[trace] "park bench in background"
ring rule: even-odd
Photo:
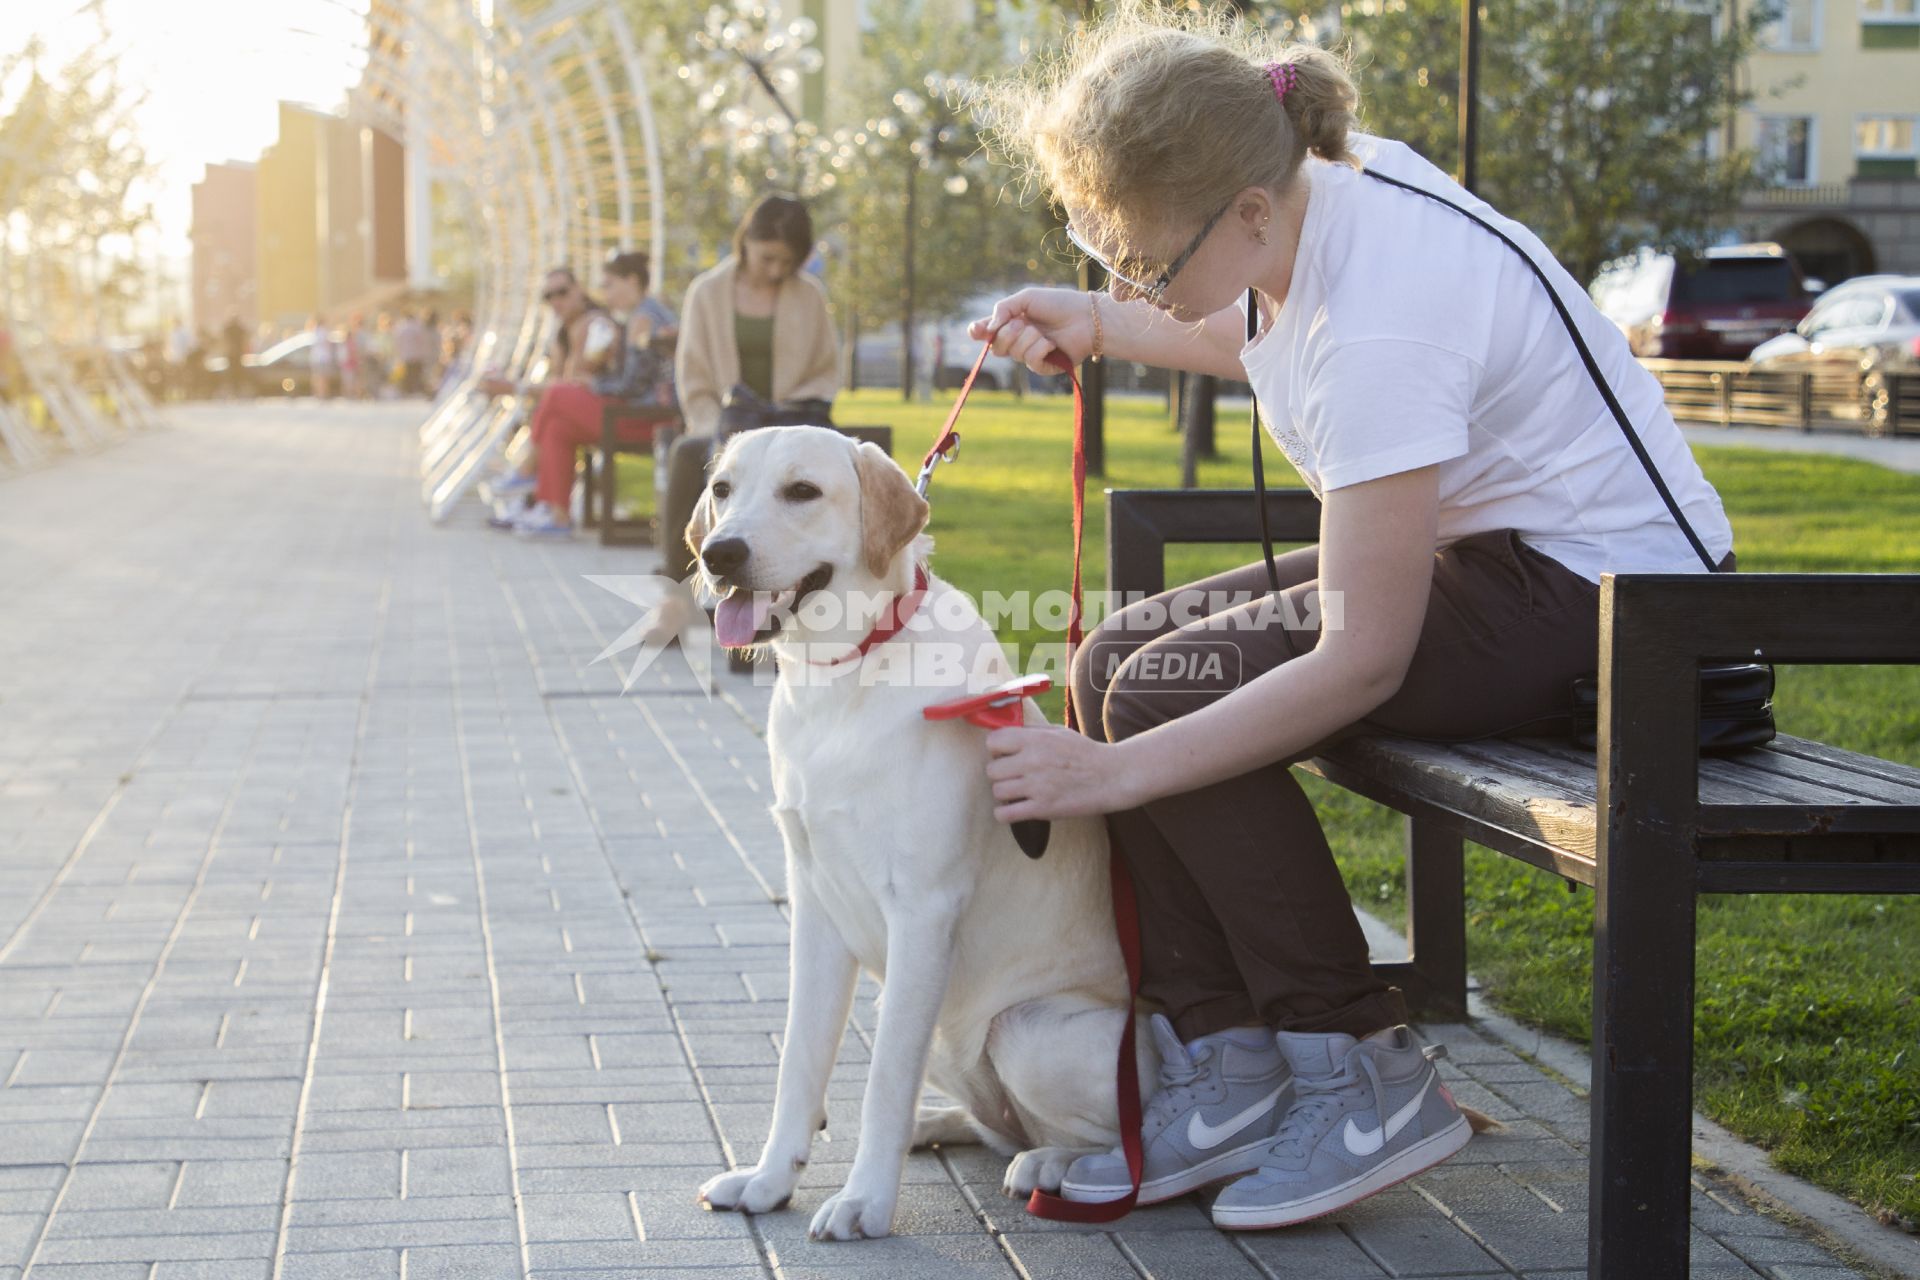
[[[1704,893],[1920,893],[1920,769],[1784,735],[1767,746],[1722,758],[1697,758],[1697,666],[1702,659],[1854,664],[1920,662],[1920,575],[1862,574],[1607,575],[1600,590],[1598,751],[1553,739],[1516,739],[1445,745],[1387,737],[1349,740],[1301,767],[1406,815],[1410,960],[1375,967],[1405,989],[1418,1018],[1452,1020],[1464,1015],[1466,976],[1462,858],[1467,839],[1595,890],[1589,1276],[1599,1280],[1663,1280],[1688,1273],[1695,899]],[[1250,543],[1260,536],[1251,491],[1108,491],[1108,588],[1127,593],[1164,590],[1164,548],[1171,543]],[[1303,490],[1268,494],[1269,519],[1277,542],[1317,541],[1319,503]]]
[[[598,528],[602,545],[649,545],[678,536],[678,530],[670,534],[657,530],[658,512],[654,509],[625,517],[615,516],[618,489],[617,460],[621,454],[653,453],[656,439],[669,448],[682,429],[677,412],[613,401],[603,409],[603,438],[587,458],[586,502],[583,526]],[[858,440],[874,443],[891,456],[893,431],[890,425],[847,425],[834,428]],[[647,431],[621,433],[617,428],[623,424],[630,428],[636,421],[646,424]]]
[[[635,516],[617,516],[617,459],[623,454],[656,454],[656,442],[669,447],[682,430],[678,407],[662,407],[608,399],[602,413],[602,437],[598,445],[587,451],[583,527],[598,529],[602,545],[650,545],[656,541],[655,510],[651,507]]]

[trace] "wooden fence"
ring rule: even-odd
[[[1866,385],[1857,371],[1786,372],[1753,370],[1746,362],[1644,359],[1641,363],[1656,376],[1665,390],[1666,402],[1677,420],[1728,426],[1775,426],[1808,431],[1819,429],[1851,430],[1870,436],[1920,435],[1920,375],[1887,373]]]

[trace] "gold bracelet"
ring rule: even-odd
[[[1089,291],[1089,301],[1092,325],[1092,341],[1089,362],[1098,363],[1103,359],[1103,337],[1098,308],[1099,291]]]

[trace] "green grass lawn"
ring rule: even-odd
[[[1838,1192],[1886,1218],[1920,1230],[1920,1008],[1915,999],[1920,960],[1920,897],[1749,896],[1702,899],[1697,919],[1696,1105],[1727,1128],[1768,1148],[1780,1166]],[[960,462],[939,469],[932,492],[937,572],[970,592],[1059,589],[1069,581],[1069,403],[1065,398],[985,394],[970,403]],[[1733,518],[1740,569],[1748,571],[1914,571],[1920,568],[1920,479],[1849,460],[1746,449],[1702,448],[1696,452]],[[1516,1017],[1584,1042],[1589,1035],[1591,895],[1507,858],[1470,846],[1467,868],[1470,962],[1492,1000]],[[1920,669],[1781,667],[1775,713],[1781,730],[1920,766]],[[1099,489],[1177,485],[1179,444],[1159,400],[1112,400],[1108,404],[1106,476],[1089,482],[1086,573],[1090,591],[1104,583],[1104,515]],[[1399,816],[1305,776],[1356,901],[1395,920],[1404,901]],[[844,422],[894,424],[896,457],[912,472],[943,418],[949,401],[903,405],[897,392],[862,392],[844,396],[835,413]],[[1223,457],[1201,468],[1203,486],[1249,485],[1245,417],[1223,412],[1219,433]],[[1179,549],[1169,556],[1169,583],[1255,557],[1256,548]],[[1060,638],[1031,627],[1002,636],[1019,649]],[[1268,453],[1269,478],[1276,487],[1298,483],[1283,458]]]

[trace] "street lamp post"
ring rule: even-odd
[[[750,0],[735,0],[732,7],[717,4],[709,9],[702,29],[694,33],[693,43],[708,53],[704,63],[695,59],[680,67],[679,76],[699,88],[699,105],[704,112],[717,112],[728,97],[738,94],[739,100],[720,114],[737,135],[777,134],[788,139],[784,159],[794,167],[793,187],[801,186],[798,170],[800,147],[791,141],[802,129],[802,119],[790,106],[787,97],[799,88],[802,75],[818,72],[824,64],[823,54],[811,45],[819,30],[812,19],[802,16],[783,26],[769,24],[769,12]],[[750,103],[756,88],[772,103],[773,113],[755,109]],[[746,72],[743,78],[735,71],[736,64]]]
[[[906,185],[902,306],[902,340],[901,369],[903,401],[911,401],[913,392],[914,354],[915,236],[917,220],[916,194],[919,159],[917,138],[910,148],[906,172]]]
[[[917,181],[920,168],[932,168],[960,135],[960,126],[952,106],[963,97],[969,84],[965,78],[932,71],[923,78],[926,98],[906,88],[895,93],[892,100],[901,122],[897,124],[891,117],[875,126],[882,137],[891,136],[889,126],[896,127],[907,140],[907,169],[904,213],[901,370],[903,399],[912,399],[916,361],[914,342],[916,289]],[[946,189],[956,197],[967,190],[965,175],[957,174],[949,178]],[[940,375],[937,367],[930,372],[930,379]]]
[[[1477,194],[1478,93],[1477,88],[1481,39],[1479,6],[1482,0],[1462,0],[1462,31],[1460,88],[1458,118],[1460,153],[1460,184],[1466,191]]]

